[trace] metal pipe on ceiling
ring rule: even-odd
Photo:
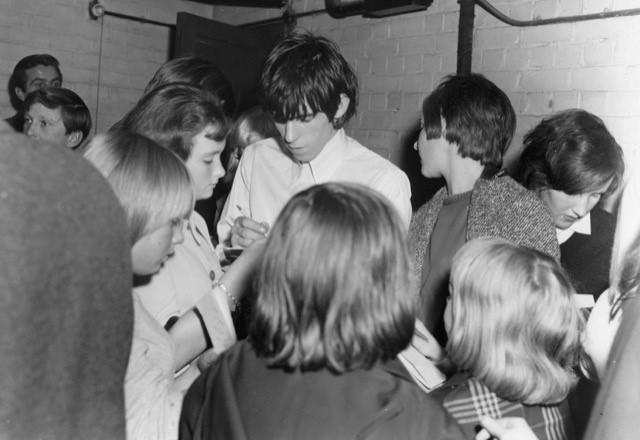
[[[175,28],[176,24],[169,23],[148,19],[144,17],[132,16],[132,15],[109,11],[97,0],[92,0],[89,4],[89,14],[91,19],[96,20],[104,16],[111,16],[132,21],[160,26],[170,28]]]
[[[509,25],[519,27],[536,26],[562,23],[566,23],[620,17],[627,16],[640,15],[640,8],[618,10],[614,11],[606,11],[599,13],[594,13],[578,15],[558,17],[542,19],[538,18],[531,20],[518,20],[510,17],[500,11],[486,0],[473,0],[487,12],[499,20]]]
[[[577,22],[592,20],[627,16],[640,15],[640,8],[604,12],[542,19],[538,18],[533,20],[520,20],[514,19],[506,15],[490,4],[488,0],[459,0],[460,7],[459,24],[457,64],[457,73],[462,75],[471,73],[473,40],[474,22],[473,11],[475,3],[491,15],[503,22],[512,26],[521,27],[526,27]]]

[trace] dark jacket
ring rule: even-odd
[[[123,382],[128,359],[132,328],[131,269],[131,247],[123,210],[105,179],[83,158],[68,150],[30,140],[24,135],[11,132],[0,136],[0,304],[3,316],[0,322],[0,439],[123,439],[125,435]],[[0,121],[0,132],[10,129]]]
[[[578,293],[594,295],[596,299],[609,287],[609,273],[616,221],[613,215],[599,208],[594,208],[591,212],[591,235],[575,233],[566,241],[560,245],[561,255],[561,263],[571,278],[575,288]]]
[[[180,427],[180,438],[184,440],[237,439],[393,439],[463,439],[462,432],[445,411],[413,383],[384,365],[378,365],[369,370],[360,370],[337,375],[326,370],[302,372],[288,372],[280,368],[269,368],[265,359],[257,357],[249,343],[244,340],[228,350],[191,387],[184,401]]]

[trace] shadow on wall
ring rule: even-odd
[[[401,140],[401,147],[402,153],[399,158],[398,166],[407,174],[410,182],[412,195],[411,200],[413,210],[415,211],[430,199],[439,189],[445,185],[444,178],[425,178],[421,173],[421,162],[418,152],[414,149],[414,145],[418,138],[420,130],[418,121]]]

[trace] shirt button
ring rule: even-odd
[[[211,271],[210,272],[210,278],[213,282],[215,280],[216,276],[215,272],[213,270]]]

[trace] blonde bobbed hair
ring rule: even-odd
[[[451,319],[447,326],[448,336],[447,350],[451,359],[457,367],[468,372],[483,383],[501,398],[532,405],[553,404],[564,400],[577,379],[573,370],[579,359],[581,333],[584,326],[582,316],[573,301],[574,290],[569,279],[559,264],[550,257],[535,250],[518,246],[503,240],[482,238],[468,242],[455,254],[451,274]]]
[[[190,175],[181,159],[174,153],[141,135],[112,129],[108,134],[95,136],[83,155],[109,182],[125,211],[133,246],[143,235],[168,222],[186,218],[191,212],[196,201]]]

